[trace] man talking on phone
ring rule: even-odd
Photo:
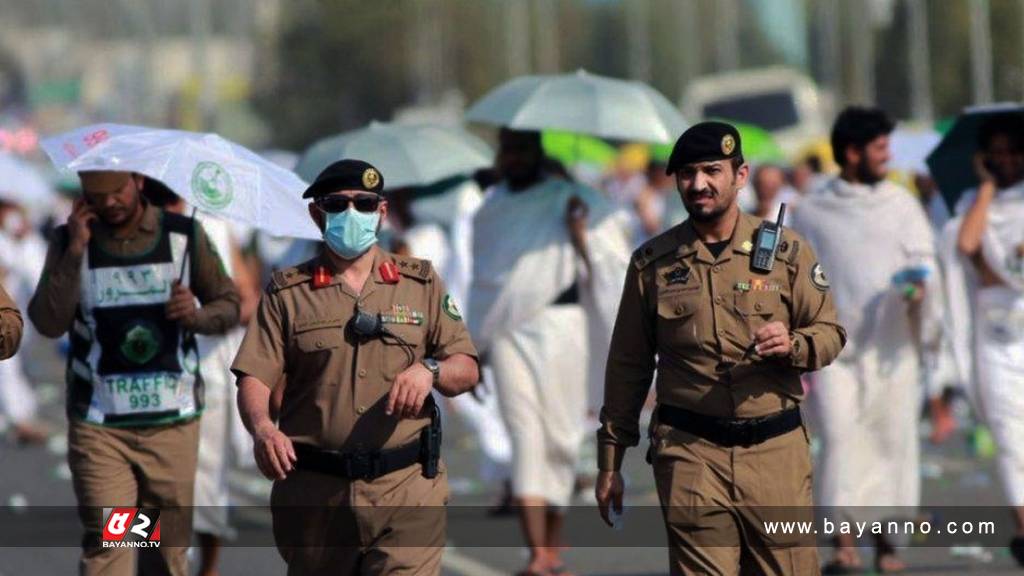
[[[142,557],[143,574],[154,562],[154,573],[188,575],[186,554],[191,526],[191,509],[198,450],[198,419],[204,403],[194,334],[221,334],[238,323],[239,296],[203,229],[194,219],[163,211],[147,203],[140,193],[145,179],[138,174],[112,171],[79,172],[83,194],[75,203],[66,225],[57,228],[51,241],[41,278],[27,313],[39,332],[54,339],[69,332],[71,345],[67,370],[68,460],[85,534],[80,569],[81,574],[134,574],[132,549],[101,547],[106,507],[149,507],[162,510],[160,556]]]

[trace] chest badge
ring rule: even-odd
[[[663,276],[667,285],[682,284],[686,284],[688,281],[690,273],[690,268],[682,266],[679,266],[664,273]]]
[[[381,314],[381,322],[387,324],[395,324],[422,325],[424,320],[424,313],[412,310],[408,305],[402,305],[396,304],[391,306],[389,311]]]
[[[391,261],[385,261],[380,265],[378,270],[383,281],[387,284],[398,284],[400,279],[399,271],[395,263]]]

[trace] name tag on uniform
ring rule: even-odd
[[[411,310],[408,305],[392,305],[390,312],[380,314],[382,323],[391,324],[422,325],[424,320],[424,313]]]
[[[667,285],[680,284],[684,284],[688,281],[690,270],[688,267],[679,266],[663,274],[665,280]]]

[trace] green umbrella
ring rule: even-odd
[[[543,131],[542,136],[542,146],[546,155],[559,161],[568,167],[581,163],[594,165],[602,168],[611,165],[617,157],[617,151],[615,147],[598,138],[564,131]]]
[[[785,153],[771,134],[762,128],[751,124],[731,122],[739,132],[743,156],[747,161],[759,164],[785,162]]]

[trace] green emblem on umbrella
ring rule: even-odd
[[[137,365],[145,364],[154,358],[160,349],[160,337],[150,327],[144,324],[137,324],[127,331],[120,347],[121,353],[125,359]]]
[[[191,188],[196,200],[201,206],[211,210],[218,211],[227,207],[233,201],[233,184],[229,173],[221,166],[214,162],[204,161],[197,164],[192,174],[191,183]]]

